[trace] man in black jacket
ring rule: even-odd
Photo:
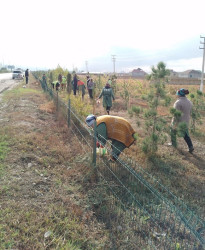
[[[29,69],[28,68],[25,72],[26,84],[28,84],[28,83],[29,71],[28,73]]]
[[[76,96],[77,86],[78,79],[76,74],[74,74],[73,82],[73,86],[74,96],[75,94]]]

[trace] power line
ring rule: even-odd
[[[199,48],[199,49],[203,49],[204,50],[203,53],[202,70],[201,79],[200,90],[202,93],[203,89],[203,84],[204,72],[204,68],[205,54],[205,37],[201,36],[199,37],[204,39],[204,41],[199,43],[202,44],[203,44],[203,48]]]

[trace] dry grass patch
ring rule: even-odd
[[[51,101],[40,105],[39,108],[42,112],[43,111],[50,113],[55,113],[56,109],[56,108],[53,101]]]

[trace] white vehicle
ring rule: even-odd
[[[12,74],[12,79],[23,79],[24,77],[24,72],[21,70],[14,70]]]

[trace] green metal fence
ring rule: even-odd
[[[157,180],[143,169],[134,160],[127,159],[126,155],[122,153],[120,157],[115,163],[109,162],[106,156],[96,156],[96,133],[87,128],[82,118],[77,113],[69,100],[68,104],[64,103],[58,96],[58,92],[54,91],[41,81],[40,81],[43,89],[52,97],[55,103],[58,111],[61,112],[67,121],[69,127],[80,143],[86,146],[86,152],[92,152],[93,158],[93,164],[98,174],[101,183],[104,183],[103,187],[107,190],[109,199],[103,201],[102,206],[106,206],[105,215],[102,211],[101,217],[105,216],[110,227],[111,228],[119,224],[119,230],[124,232],[122,241],[126,241],[127,249],[204,249],[205,245],[204,237],[205,233],[205,222],[195,214],[179,199]],[[108,141],[106,145],[109,154],[111,151],[111,146]]]

